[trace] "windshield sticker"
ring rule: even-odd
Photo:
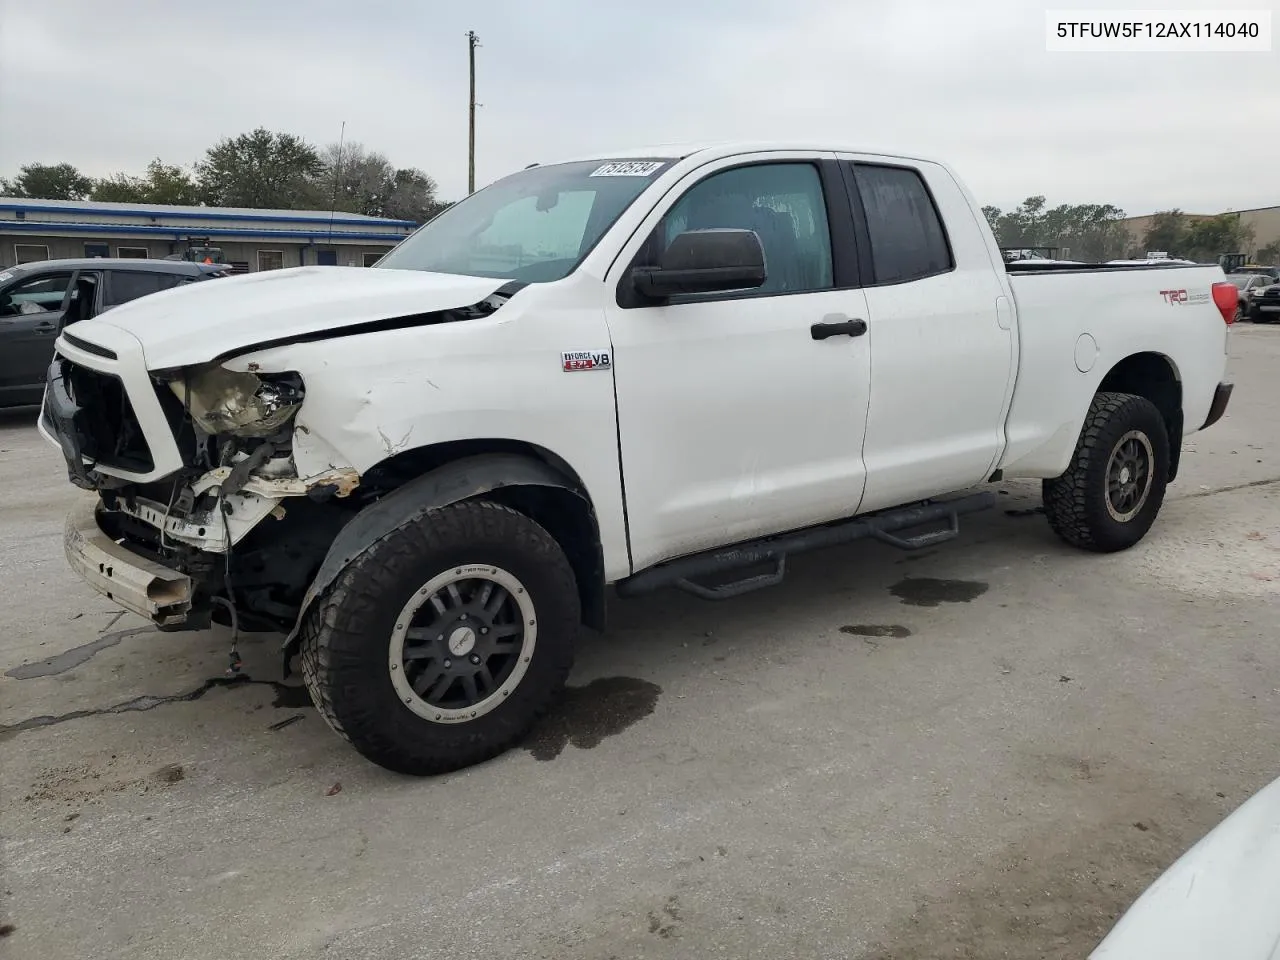
[[[603,164],[591,173],[590,177],[615,176],[649,177],[663,165],[661,161],[616,161]]]
[[[7,272],[0,272],[0,283],[6,282],[14,277],[16,275],[14,273],[6,271]]]

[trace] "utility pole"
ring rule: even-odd
[[[468,168],[468,194],[473,193],[475,189],[475,122],[476,100],[475,63],[475,50],[479,43],[479,39],[474,31],[468,31],[467,36],[469,44],[469,74],[470,82],[469,105],[469,145]]]

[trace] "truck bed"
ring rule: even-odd
[[[1029,269],[1010,263],[1009,278],[1018,316],[1018,375],[1007,423],[1007,445],[1001,467],[1006,477],[1054,477],[1066,467],[1092,396],[1109,371],[1133,357],[1167,365],[1169,376],[1181,391],[1185,434],[1200,429],[1211,406],[1229,330],[1212,299],[1212,285],[1224,277],[1218,265],[1064,265],[1036,264]]]

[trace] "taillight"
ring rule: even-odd
[[[1214,282],[1211,287],[1213,300],[1220,312],[1225,323],[1233,324],[1239,301],[1239,289],[1231,282]]]

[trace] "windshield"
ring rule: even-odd
[[[1227,278],[1236,286],[1243,289],[1245,287],[1254,279],[1254,275],[1233,275]]]
[[[571,273],[615,220],[671,162],[657,159],[628,159],[609,161],[598,160],[529,168],[501,179],[442,212],[401,243],[379,261],[373,269],[405,269],[536,282],[555,282]]]

